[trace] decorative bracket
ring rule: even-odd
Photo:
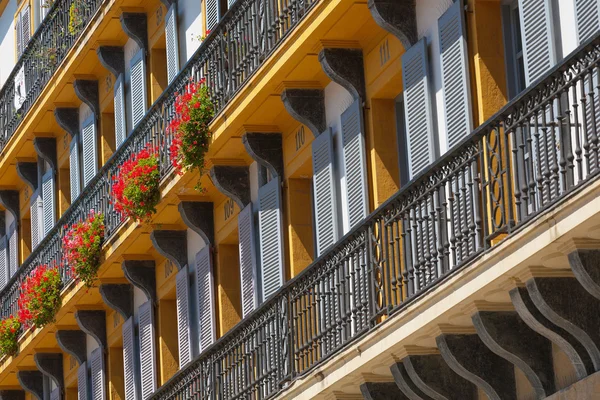
[[[366,90],[363,54],[362,49],[334,48],[324,48],[319,54],[318,58],[325,73],[331,79],[349,91],[353,96],[355,100],[365,101],[366,97]]]
[[[395,382],[366,382],[360,385],[361,394],[363,395],[363,399],[368,400],[406,400],[407,398],[399,389]]]
[[[43,391],[43,375],[40,371],[30,370],[24,371],[17,371],[17,378],[21,387],[32,395],[38,400],[44,400]]]
[[[100,46],[97,50],[97,55],[100,62],[103,66],[107,69],[117,78],[125,72],[125,64],[124,51],[122,47],[114,46]]]
[[[60,393],[64,393],[63,357],[63,353],[36,353],[34,356],[34,361],[39,371],[40,371],[54,382],[59,389]]]
[[[368,0],[368,7],[375,22],[384,29],[397,37],[405,48],[408,49],[418,41],[416,14],[416,0]]]
[[[213,166],[210,171],[210,176],[214,185],[220,192],[234,200],[240,209],[242,209],[251,202],[249,175],[249,168],[241,166]]]
[[[31,187],[32,191],[36,191],[38,184],[38,178],[37,163],[33,162],[17,162],[16,166],[16,170],[18,175],[27,185]]]
[[[125,320],[126,320],[133,315],[133,286],[130,284],[100,284],[99,291],[103,300],[108,306],[122,315]]]
[[[18,223],[20,215],[19,200],[19,192],[15,190],[0,190],[0,204],[13,215],[15,221]]]
[[[52,169],[56,172],[58,167],[57,160],[57,154],[56,139],[47,137],[36,137],[33,142],[36,153],[40,157],[50,164]]]
[[[127,260],[122,262],[122,268],[125,276],[131,284],[140,289],[146,294],[147,298],[155,304],[157,304],[155,267],[155,262],[151,260]]]
[[[73,86],[76,96],[83,102],[88,105],[93,112],[97,121],[100,115],[99,97],[98,82],[97,80],[88,80],[76,79],[73,84]]]
[[[71,138],[75,137],[79,132],[79,108],[55,108],[54,115],[55,119],[60,127],[70,134]]]
[[[80,330],[59,330],[55,333],[55,337],[59,346],[63,351],[76,359],[80,365],[85,362],[87,357],[86,342],[86,333]]]
[[[187,231],[183,230],[154,230],[150,236],[151,241],[155,249],[161,254],[173,262],[177,267],[179,271],[187,265]]]
[[[214,245],[214,208],[212,202],[202,202],[182,201],[178,206],[179,212],[186,226],[193,230],[201,236],[207,245]]]
[[[315,138],[326,129],[325,101],[324,96],[324,91],[321,89],[286,89],[280,94],[285,108],[292,117],[306,126],[312,131]]]
[[[107,344],[106,329],[106,312],[103,310],[79,310],[75,312],[75,318],[81,330],[95,339],[104,352],[108,348]]]
[[[137,43],[139,47],[146,53],[148,49],[147,18],[145,13],[137,13],[123,12],[120,17],[121,26],[124,32]]]
[[[25,400],[25,392],[21,390],[0,390],[0,400]]]
[[[5,213],[0,213],[0,237],[2,237],[6,235],[6,218]]]
[[[402,362],[398,362],[390,367],[390,370],[397,386],[407,398],[411,400],[418,399],[428,399],[429,397],[422,392],[414,383],[408,374],[404,365]]]
[[[242,142],[249,155],[257,162],[261,165],[269,169],[269,170],[273,176],[277,176],[283,179],[283,159],[282,136],[280,133],[263,133],[247,132],[242,137]]]

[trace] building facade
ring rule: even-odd
[[[56,266],[62,278],[61,304],[51,324],[21,329],[17,353],[0,357],[0,397],[4,400],[117,400],[307,398],[366,399],[595,399],[600,365],[600,204],[598,200],[600,105],[600,2],[589,0],[0,0],[0,318],[17,315],[23,281],[40,265]],[[175,100],[188,83],[205,79],[215,111],[204,172],[175,173],[170,157]],[[123,163],[147,145],[157,150],[161,198],[152,217],[143,221],[128,220],[115,210],[113,184]],[[63,238],[68,228],[93,211],[104,215],[105,232],[98,278],[90,289],[75,277],[65,258]]]

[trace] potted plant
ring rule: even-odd
[[[131,157],[119,167],[118,175],[113,177],[114,182],[112,187],[113,197],[113,203],[116,211],[126,218],[131,218],[137,221],[143,220],[148,221],[155,212],[160,197],[159,186],[159,174],[157,150],[148,146],[137,153],[131,155]]]
[[[70,35],[75,36],[80,33],[83,28],[85,24],[85,13],[86,7],[85,1],[81,0],[74,0],[71,4],[69,8],[69,17],[68,30]]]
[[[191,82],[186,85],[184,93],[177,95],[175,102],[175,116],[168,126],[173,136],[170,152],[171,163],[179,175],[190,170],[197,170],[201,176],[204,166],[204,156],[209,146],[211,135],[209,124],[214,115],[214,106],[211,100],[209,91],[205,83],[205,78],[197,82]],[[199,181],[195,188],[200,190]]]
[[[22,325],[26,327],[30,327],[34,325],[38,327],[42,327],[54,321],[55,314],[61,306],[61,302],[60,291],[63,284],[57,267],[50,267],[46,265],[39,265],[22,283],[20,289],[20,296],[18,302],[19,312],[18,316]]]
[[[21,323],[18,318],[12,315],[0,321],[0,355],[5,356],[3,355],[13,356],[17,354],[19,349],[18,340],[19,335],[21,331]]]
[[[98,270],[101,263],[101,249],[105,234],[104,215],[91,210],[89,214],[85,220],[71,226],[67,231],[63,238],[63,248],[66,262],[71,269],[74,276],[83,281],[88,288],[92,287],[97,277]]]

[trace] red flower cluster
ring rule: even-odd
[[[113,177],[114,182],[112,187],[113,203],[116,211],[120,213],[125,218],[129,217],[137,220],[149,220],[156,211],[156,206],[159,200],[159,176],[157,149],[150,146],[148,146],[136,154],[132,154],[128,160],[120,166],[118,176]]]
[[[67,264],[71,267],[72,273],[84,282],[88,288],[93,286],[95,281],[100,264],[101,247],[104,239],[105,230],[104,219],[104,214],[100,213],[96,214],[93,209],[85,220],[69,227],[65,226],[66,233],[63,238],[63,248]]]
[[[41,327],[54,321],[54,317],[61,305],[60,291],[62,287],[62,281],[57,267],[49,267],[46,265],[40,265],[22,282],[20,290],[20,296],[18,302],[18,317],[20,321],[25,327],[29,327],[33,325]]]
[[[18,339],[21,329],[21,323],[18,318],[17,318],[12,315],[0,321],[0,355],[4,356],[5,355],[13,356],[16,355],[19,349],[18,343]]]
[[[183,94],[177,94],[175,102],[175,115],[168,127],[173,136],[172,143],[169,148],[171,162],[176,171],[181,175],[186,171],[196,169],[201,175],[204,168],[204,156],[208,148],[211,136],[209,124],[214,116],[214,106],[210,98],[210,93],[205,84],[205,78],[197,82],[191,82],[187,85]]]

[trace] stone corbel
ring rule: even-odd
[[[17,162],[16,166],[16,170],[19,177],[34,191],[37,189],[38,181],[37,167],[37,163],[33,162]]]
[[[99,291],[101,296],[105,304],[122,315],[125,320],[126,320],[133,315],[133,286],[130,284],[100,284]]]
[[[249,171],[248,167],[242,166],[213,166],[210,171],[210,176],[213,183],[218,190],[225,195],[234,200],[240,209],[242,209],[251,202],[249,175]]]
[[[132,39],[137,43],[139,47],[147,54],[148,48],[147,17],[145,13],[137,13],[123,12],[120,17],[120,20],[123,31]]]
[[[59,346],[63,351],[76,359],[80,365],[85,362],[87,357],[86,342],[86,333],[80,330],[59,330],[55,333],[55,337]]]
[[[155,266],[155,262],[151,260],[126,260],[122,262],[122,269],[127,280],[134,286],[142,290],[150,301],[155,304],[157,303],[156,285]]]
[[[57,154],[56,139],[48,137],[36,137],[33,142],[35,150],[38,156],[44,160],[49,163],[54,172],[56,172],[58,167],[57,160]]]
[[[395,382],[366,382],[360,385],[361,394],[363,395],[363,399],[368,400],[408,400],[408,398],[400,391]]]
[[[99,60],[101,64],[115,76],[115,78],[118,78],[120,74],[124,74],[125,70],[125,64],[124,51],[122,47],[114,46],[100,46],[97,50],[97,55]]]
[[[179,203],[178,208],[180,214],[186,226],[193,230],[201,236],[207,245],[214,245],[214,207],[212,202],[183,201]]]
[[[38,400],[44,400],[44,396],[43,389],[44,386],[43,381],[43,375],[40,371],[34,370],[26,370],[22,371],[17,371],[17,378],[21,387],[27,392],[28,392],[34,397]]]
[[[568,254],[569,263],[575,276],[582,286],[591,294],[595,297],[600,300],[600,250],[594,249],[577,249]]]
[[[98,120],[100,115],[99,97],[98,80],[92,80],[76,79],[73,84],[73,86],[76,96],[83,102],[88,105],[94,114],[96,120]]]
[[[320,52],[318,57],[322,67],[327,76],[350,92],[355,100],[365,101],[366,97],[366,89],[364,69],[364,63],[362,49],[340,48],[325,48]]]
[[[187,265],[187,231],[183,230],[154,230],[150,236],[151,241],[155,249],[162,255],[170,260],[175,264],[179,271]]]
[[[0,400],[25,400],[25,392],[21,390],[0,390]]]
[[[247,132],[242,137],[242,142],[249,155],[258,163],[269,170],[273,176],[277,176],[283,179],[283,159],[282,136],[280,133],[269,133]]]
[[[281,95],[284,106],[288,113],[296,120],[305,125],[312,131],[315,137],[326,130],[325,100],[324,97],[324,91],[321,89],[285,89]]]
[[[18,222],[20,219],[19,196],[19,192],[15,190],[0,190],[0,203],[5,209],[11,213],[18,226]]]
[[[34,361],[39,371],[40,371],[54,382],[58,388],[60,393],[64,393],[63,357],[63,353],[36,353],[34,356]]]
[[[80,329],[87,334],[93,337],[102,349],[103,352],[107,351],[106,322],[106,312],[103,310],[77,310],[75,313],[75,318]]]
[[[408,374],[404,365],[402,362],[394,363],[390,368],[391,372],[395,382],[398,387],[404,394],[409,400],[420,399],[426,399],[429,397],[423,393],[414,383]]]
[[[6,218],[5,213],[0,213],[0,237],[2,237],[6,235]]]
[[[405,48],[408,49],[418,41],[416,14],[416,0],[368,0],[368,7],[375,22],[384,29],[397,37]]]
[[[79,132],[79,108],[56,108],[54,112],[54,116],[59,126],[67,132],[72,138],[76,136]]]

